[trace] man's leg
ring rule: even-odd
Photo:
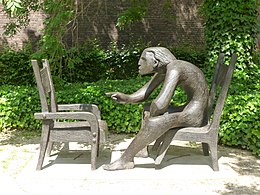
[[[141,150],[157,139],[166,132],[172,127],[172,122],[178,120],[172,120],[175,118],[177,119],[179,115],[178,113],[174,114],[170,117],[162,116],[155,117],[144,120],[143,123],[142,127],[140,131],[131,143],[126,150],[118,160],[110,164],[102,166],[106,170],[114,170],[129,169],[134,167],[134,163],[133,160],[136,154]],[[179,126],[180,125],[176,123],[175,125]],[[177,115],[175,117],[173,115]]]

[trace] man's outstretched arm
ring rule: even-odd
[[[148,82],[141,88],[135,92],[133,94],[129,95],[129,99],[128,102],[130,102],[134,103],[143,101],[147,99],[154,90],[155,89],[162,83],[165,78],[165,75],[163,74],[155,73],[155,75],[151,78],[152,79]]]

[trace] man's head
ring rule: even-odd
[[[162,47],[149,47],[151,48],[146,48],[142,53],[141,57],[138,63],[139,67],[139,73],[142,75],[148,74],[159,71],[159,70],[163,68],[173,60],[175,60],[176,59],[174,55],[167,49]]]

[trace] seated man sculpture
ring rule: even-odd
[[[188,62],[176,59],[174,55],[167,49],[162,47],[151,47],[144,50],[139,61],[139,73],[142,75],[153,73],[155,74],[148,83],[134,93],[130,95],[118,92],[111,92],[106,94],[119,103],[137,103],[146,100],[149,96],[160,84],[164,82],[163,86],[158,96],[149,105],[144,107],[143,117],[140,131],[139,132],[119,159],[112,163],[102,166],[106,170],[118,170],[134,168],[134,158],[136,154],[165,133],[171,128],[188,127],[186,126],[199,127],[206,124],[207,122],[208,86],[202,71],[194,65]],[[171,106],[170,103],[172,97],[177,86],[179,86],[187,93],[188,102],[181,106]]]

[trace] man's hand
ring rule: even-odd
[[[129,98],[128,95],[124,94],[120,92],[109,92],[105,94],[113,99],[113,100],[118,102],[119,103],[123,104],[127,103]]]

